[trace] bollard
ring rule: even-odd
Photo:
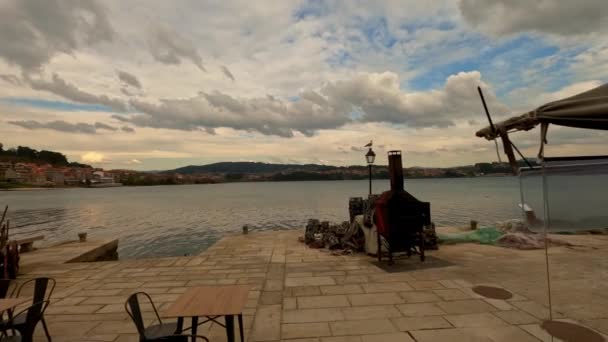
[[[87,238],[87,233],[85,232],[81,233],[78,233],[79,241],[81,242],[85,242]]]
[[[477,225],[479,223],[475,220],[471,220],[470,223],[470,230],[475,230],[477,229]]]
[[[242,228],[243,232],[243,234],[248,234],[248,225],[244,225]]]

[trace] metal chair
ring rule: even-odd
[[[46,309],[49,304],[49,300],[38,302],[27,308],[19,312],[6,322],[7,329],[1,334],[6,335],[6,330],[19,331],[20,336],[15,335],[11,336],[3,336],[0,341],[15,342],[32,342],[35,329],[38,323],[42,318]]]
[[[228,329],[226,325],[217,320],[222,316],[206,316],[206,320],[202,322],[198,323],[198,325],[202,325],[208,322],[212,322],[226,329]],[[240,341],[243,342],[245,341],[244,336],[243,319],[243,315],[238,313],[237,317],[239,325]],[[181,317],[178,321],[178,322],[183,319]],[[178,323],[178,327],[179,325],[181,323]]]
[[[33,282],[34,284],[33,300],[32,303],[38,303],[44,301],[48,301],[50,304],[50,299],[55,288],[56,284],[56,280],[52,278],[46,277],[40,277],[38,278],[31,279],[22,283],[17,290],[16,295],[18,298],[22,293],[22,292],[27,285]],[[44,331],[48,341],[51,342],[51,337],[45,320],[43,315],[41,315],[40,320],[43,326]],[[18,316],[14,315],[12,316],[15,317],[15,321],[19,323]],[[47,290],[50,288],[48,292]]]
[[[12,297],[14,290],[15,292],[15,287],[13,287],[12,292],[11,290],[9,294],[9,289],[11,288],[12,280],[10,279],[0,279],[0,298],[5,298]]]
[[[0,338],[0,342],[21,342],[21,336],[15,335],[17,336],[8,336]]]
[[[0,298],[11,298],[15,290],[15,287],[13,287],[12,292],[11,290],[9,294],[9,290],[11,286],[12,280],[10,279],[0,279]],[[3,312],[1,313],[0,314],[0,325],[1,327],[1,322],[4,321],[4,312]],[[9,318],[11,317],[9,312]]]
[[[161,338],[160,339],[150,340],[148,341],[163,342],[188,342],[188,340],[193,338],[196,339],[201,339],[204,341],[209,342],[208,338],[204,336],[198,335],[191,335],[175,334],[177,335],[172,335]],[[12,342],[14,341],[10,341],[8,342]]]
[[[207,338],[203,336],[187,335],[180,334],[181,332],[177,323],[163,323],[151,298],[146,292],[138,292],[129,296],[125,304],[125,310],[131,318],[135,325],[139,334],[141,342],[160,341],[172,341],[170,342],[186,341],[190,338],[199,338],[208,342]],[[145,297],[153,309],[159,324],[152,325],[145,327],[139,300],[139,296]]]

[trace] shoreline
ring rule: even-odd
[[[22,186],[7,188],[0,187],[0,191],[41,190],[64,189],[69,189],[84,188],[82,189],[93,188],[97,189],[104,188],[131,187],[135,188],[142,187],[169,186],[202,185],[234,184],[245,183],[289,183],[312,182],[337,182],[360,181],[367,181],[367,179],[320,179],[316,180],[250,180],[228,181],[204,183],[186,183],[164,184],[140,184],[132,185],[123,183],[121,186],[72,186],[46,187],[32,187]],[[453,179],[498,178],[502,178],[517,177],[510,175],[502,175],[498,176],[488,175],[483,176],[473,176],[451,177],[412,177],[404,179],[407,180],[430,180]],[[388,178],[374,178],[373,181],[384,180],[388,180]]]
[[[0,188],[0,191],[30,191],[49,190],[54,190],[63,189],[65,188],[53,187],[44,188],[42,187],[16,187],[14,188]]]

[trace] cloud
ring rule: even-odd
[[[322,93],[327,96],[329,102],[340,108],[347,107],[357,109],[363,114],[362,121],[404,124],[410,127],[446,127],[454,125],[456,121],[470,117],[480,112],[480,104],[476,89],[477,85],[486,89],[486,101],[499,111],[507,110],[507,107],[499,102],[488,85],[481,80],[481,74],[476,71],[459,73],[448,77],[443,87],[439,89],[420,92],[405,92],[400,89],[400,82],[397,74],[391,72],[364,74],[349,80],[330,83],[322,89]]]
[[[0,3],[0,57],[10,64],[17,65],[27,72],[37,70],[59,53],[71,53],[80,47],[112,40],[114,33],[109,21],[106,10],[96,1],[55,0],[51,1],[23,0],[9,0]]]
[[[292,137],[296,131],[308,136],[313,135],[315,130],[338,127],[349,121],[348,114],[346,110],[338,110],[330,105],[321,106],[312,101],[305,99],[295,102],[284,101],[270,96],[258,98],[236,98],[221,92],[202,93],[195,97],[184,99],[162,99],[158,104],[136,100],[130,100],[131,107],[141,113],[123,116],[122,119],[138,126],[187,130],[192,130],[225,127],[248,131],[256,131],[263,134],[287,137]]]
[[[126,96],[134,96],[137,94],[133,92],[131,92],[125,87],[121,87],[120,89],[121,93],[125,95]]]
[[[92,151],[93,152],[88,152],[82,155],[81,160],[82,161],[86,163],[102,163],[106,161],[108,161],[107,160],[104,154]]]
[[[73,101],[83,103],[104,105],[118,111],[126,111],[125,103],[121,100],[109,97],[106,95],[97,95],[89,93],[66,81],[54,72],[50,81],[42,79],[33,79],[28,76],[25,79],[34,90],[46,91]]]
[[[543,104],[549,102],[563,99],[592,89],[600,86],[603,84],[601,81],[593,80],[588,81],[580,82],[571,84],[565,87],[553,92],[545,92],[540,94],[536,97],[539,102]]]
[[[117,70],[117,75],[120,81],[121,81],[126,84],[134,87],[138,89],[140,89],[143,87],[137,77],[127,72],[119,70]]]
[[[350,150],[356,152],[361,152],[366,151],[366,148],[362,147],[352,146],[351,145]]]
[[[151,30],[152,34],[149,41],[149,46],[154,59],[164,64],[175,65],[181,64],[181,60],[185,59],[189,60],[201,70],[206,71],[202,62],[202,58],[192,43],[170,28],[163,26],[157,26]]]
[[[507,111],[507,107],[499,102],[489,87],[482,80],[479,72],[458,73],[449,77],[442,89],[423,92],[405,92],[400,89],[398,76],[393,72],[365,73],[351,79],[342,81],[330,82],[317,91],[308,90],[300,93],[297,101],[284,100],[270,96],[258,98],[237,98],[218,91],[211,93],[201,92],[198,96],[185,99],[163,99],[156,103],[138,100],[130,100],[131,107],[140,113],[114,117],[137,126],[189,130],[228,127],[239,130],[254,131],[267,135],[274,135],[284,137],[293,137],[295,131],[309,137],[321,129],[335,129],[355,120],[350,115],[356,111],[361,115],[360,121],[369,122],[382,122],[402,124],[412,127],[445,127],[453,125],[458,121],[479,113],[481,107],[475,89],[479,84],[486,89],[487,100],[495,110]]]
[[[23,83],[20,78],[14,75],[10,74],[0,74],[0,79],[14,86],[21,86]]]
[[[608,79],[608,41],[603,44],[599,44],[578,54],[574,59],[574,63],[569,68],[580,77],[584,79]]]
[[[231,72],[226,66],[222,65],[220,68],[224,75],[230,79],[234,82],[235,80],[235,78]]]
[[[498,36],[533,31],[563,36],[574,36],[608,32],[608,13],[605,0],[566,1],[558,0],[529,1],[491,0],[460,0],[459,7],[465,21],[475,28],[482,32]]]
[[[28,120],[26,121],[10,121],[7,123],[14,125],[24,128],[32,130],[43,129],[49,129],[69,133],[74,133],[95,134],[96,130],[94,126],[89,124],[79,123],[81,124],[73,124],[65,122],[60,120],[43,123],[33,120]]]
[[[31,130],[48,129],[68,133],[96,134],[98,130],[103,130],[116,131],[117,129],[111,126],[98,122],[94,124],[82,123],[76,123],[74,124],[61,120],[46,122],[41,122],[33,120],[29,120],[25,121],[10,121],[7,123]]]
[[[522,114],[542,105],[550,102],[567,98],[597,87],[603,84],[601,81],[595,80],[588,80],[590,81],[585,81],[573,83],[551,92],[542,91],[542,89],[530,88],[523,87],[516,90],[509,94],[510,96],[524,102],[519,104],[514,115]]]
[[[594,11],[589,15],[578,15],[580,8],[596,8],[594,0],[573,4],[548,0],[520,5],[522,1],[482,2],[477,9],[467,0],[354,2],[288,1],[260,5],[243,12],[243,1],[221,1],[205,7],[185,0],[176,11],[174,3],[154,0],[141,2],[57,0],[0,0],[0,76],[0,86],[2,90],[0,135],[3,141],[65,152],[76,161],[86,152],[96,151],[115,161],[116,168],[135,157],[145,160],[145,167],[156,169],[231,159],[269,161],[271,157],[311,162],[319,158],[335,163],[363,163],[362,153],[349,149],[371,139],[390,148],[413,152],[407,165],[455,165],[495,158],[494,152],[459,154],[435,150],[474,146],[474,131],[488,124],[474,87],[481,83],[496,121],[510,115],[536,107],[566,85],[593,80],[608,80],[608,44],[605,38],[604,10]],[[117,132],[95,128],[96,134],[68,134],[58,130],[28,131],[7,121],[32,121],[43,125],[53,121],[99,123],[116,126]],[[87,31],[81,28],[99,26],[87,7],[91,3],[108,8],[98,11],[107,21],[111,34],[103,35],[104,30]],[[606,146],[596,142],[578,146],[583,155],[602,149]],[[118,75],[119,70],[134,75],[145,92]],[[44,90],[31,89],[29,78],[43,82]],[[550,132],[551,146],[559,146],[560,137]],[[386,156],[374,146],[380,160]],[[214,72],[198,72],[203,66]],[[111,137],[100,142],[101,133]],[[222,66],[237,80],[233,82]],[[503,5],[504,12],[492,13]],[[509,96],[526,87],[518,96]],[[121,119],[109,119],[116,113]]]
[[[126,164],[130,165],[137,164],[142,164],[142,162],[140,160],[136,159],[131,159],[127,161]]]
[[[94,125],[95,128],[98,129],[102,129],[112,131],[117,131],[117,128],[114,127],[100,122],[96,122]]]
[[[121,129],[124,132],[131,133],[135,132],[135,129],[132,128],[128,126],[122,126]]]

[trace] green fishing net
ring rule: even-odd
[[[469,231],[460,233],[448,234],[444,234],[438,233],[438,236],[440,243],[445,244],[466,243],[469,242],[474,242],[482,244],[490,244],[492,245],[496,243],[498,239],[504,235],[504,233],[497,229],[493,227],[484,227],[473,231]]]

